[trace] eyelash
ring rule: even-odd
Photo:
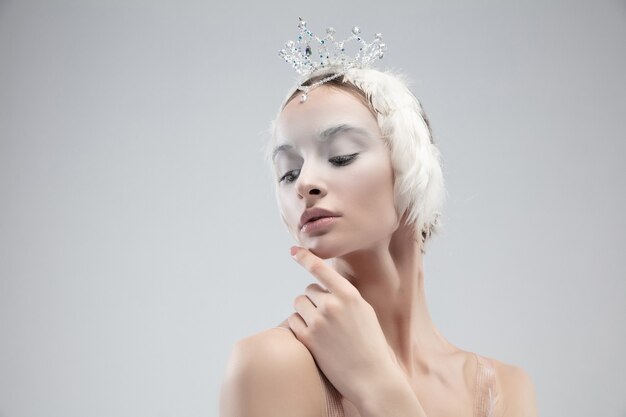
[[[338,156],[333,158],[329,159],[330,162],[339,167],[348,165],[356,159],[358,153],[354,153],[354,154]],[[287,172],[280,178],[279,183],[283,182],[290,183],[294,181],[295,179],[290,180],[286,180],[287,177],[292,177],[291,173],[295,171],[300,171],[298,170],[293,170]]]

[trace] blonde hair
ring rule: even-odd
[[[328,86],[346,90],[362,100],[376,118],[377,122],[390,153],[394,174],[394,194],[396,211],[402,214],[406,212],[406,224],[413,227],[416,240],[420,239],[422,253],[425,253],[425,243],[442,228],[441,213],[446,197],[446,192],[442,169],[441,153],[434,143],[428,119],[419,101],[408,88],[408,77],[390,70],[382,71],[370,68],[355,68],[349,70],[344,74],[323,84]],[[299,95],[298,85],[310,85],[321,79],[333,74],[332,68],[311,75],[304,83],[300,83],[291,89],[279,109],[279,115],[290,100]],[[275,127],[278,116],[271,123],[270,130],[271,140],[266,144],[265,159],[273,169],[273,164],[271,152],[275,143]]]

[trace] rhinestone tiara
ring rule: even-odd
[[[321,69],[334,68],[335,73],[308,86],[299,85],[298,90],[302,91],[301,102],[305,101],[310,90],[324,83],[342,75],[352,68],[362,68],[367,66],[372,62],[383,57],[386,47],[382,40],[382,35],[377,33],[373,41],[369,43],[362,38],[360,29],[357,25],[352,28],[352,35],[346,39],[338,41],[334,38],[335,30],[331,27],[327,28],[325,37],[321,38],[312,33],[307,27],[307,22],[299,18],[300,33],[296,41],[291,40],[286,43],[285,47],[279,51],[279,56],[283,57],[286,62],[292,65],[296,72],[305,78]],[[356,40],[360,45],[354,56],[350,56],[346,51],[347,44]]]

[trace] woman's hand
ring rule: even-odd
[[[366,400],[373,387],[382,381],[387,382],[403,376],[392,349],[389,347],[373,307],[362,298],[357,288],[321,259],[305,248],[292,247],[292,255],[296,261],[310,272],[324,287],[314,283],[306,287],[304,295],[295,297],[294,306],[297,312],[288,317],[288,323],[298,340],[302,342],[312,354],[318,366],[333,385],[342,395],[354,404],[359,404]]]

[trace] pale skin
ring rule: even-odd
[[[324,399],[315,363],[342,395],[346,417],[441,417],[445,416],[472,417],[474,378],[477,366],[472,354],[453,345],[442,336],[431,320],[425,297],[423,259],[420,243],[394,207],[392,160],[371,110],[350,92],[323,85],[312,90],[304,103],[295,98],[287,104],[277,120],[276,144],[289,144],[290,148],[277,153],[274,160],[281,217],[299,246],[293,248],[294,260],[316,280],[294,299],[294,311],[284,323],[294,333],[271,329],[240,341],[231,354],[220,395],[220,417],[299,417],[324,415]],[[537,415],[534,387],[529,377],[521,368],[494,360],[499,390],[503,396],[496,409],[496,416],[515,417],[533,417]],[[299,229],[301,212],[310,207],[320,207],[339,214],[332,225],[314,232]],[[356,155],[339,163],[336,156]]]

